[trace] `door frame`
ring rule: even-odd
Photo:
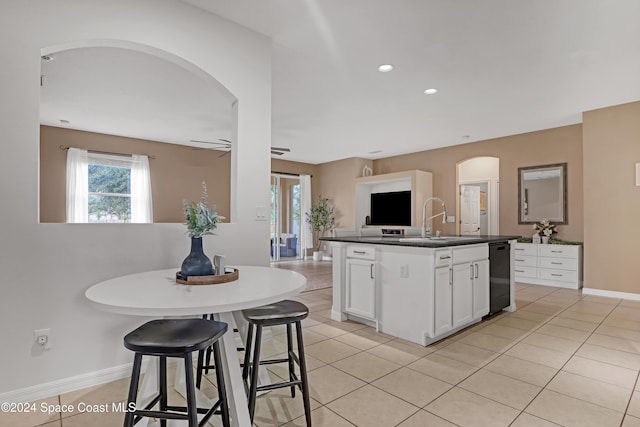
[[[461,212],[460,193],[462,185],[487,184],[487,198],[486,202],[487,212],[487,219],[488,223],[487,232],[488,235],[499,235],[499,181],[495,179],[484,179],[486,180],[463,181],[459,181],[457,186],[456,209],[457,220],[456,223],[456,233],[460,235],[461,227]]]

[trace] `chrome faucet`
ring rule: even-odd
[[[446,210],[445,203],[442,199],[435,197],[430,197],[424,202],[422,212],[422,218],[421,237],[426,237],[431,235],[431,224],[428,229],[426,226],[427,221],[431,221],[435,218],[442,215],[443,218],[441,223],[446,224]],[[426,219],[426,209],[429,202],[436,201],[441,202],[443,211],[439,214],[433,215]]]

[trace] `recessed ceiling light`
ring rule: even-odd
[[[470,135],[463,135],[462,138],[465,139],[469,139],[470,137]]]
[[[374,150],[376,151],[371,151],[367,154],[375,154],[380,153],[383,151],[381,150]]]
[[[433,88],[429,88],[424,91],[425,94],[430,95],[435,94],[439,91],[437,89]]]
[[[384,73],[392,71],[394,69],[393,65],[389,64],[382,64],[384,65],[380,65],[378,68],[379,71]]]
[[[50,55],[43,55],[42,57],[41,55],[41,60],[45,62],[50,62],[54,60],[54,57]]]

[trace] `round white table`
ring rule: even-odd
[[[298,273],[283,269],[254,266],[233,266],[239,269],[239,277],[237,281],[214,285],[183,285],[175,283],[175,275],[179,268],[146,272],[119,277],[95,284],[85,292],[86,298],[98,309],[118,314],[163,317],[200,315],[214,312],[215,319],[233,325],[235,322],[233,313],[241,310],[279,301],[297,294],[305,288],[306,278]],[[230,332],[225,334],[222,339],[222,368],[227,386],[227,396],[232,424],[236,427],[243,427],[251,425],[249,417],[247,402],[238,359],[234,335]],[[142,385],[140,394],[154,393],[157,388],[157,379]],[[143,383],[152,378],[156,375],[145,375]]]

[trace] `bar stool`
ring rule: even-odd
[[[243,378],[249,401],[249,411],[252,423],[254,418],[257,391],[270,390],[287,387],[291,387],[291,396],[295,398],[295,389],[298,385],[302,393],[307,427],[311,427],[311,416],[308,384],[301,323],[309,314],[309,310],[304,304],[290,300],[285,300],[280,302],[242,311],[243,316],[248,322],[246,349],[243,368]],[[266,360],[260,360],[260,352],[263,326],[286,325],[287,333],[287,358]],[[277,363],[288,363],[289,369],[289,380],[277,383],[262,386],[258,386],[258,374],[260,365],[276,364]],[[297,356],[293,351],[292,327],[294,323],[296,327],[296,335],[298,350]],[[300,379],[296,374],[294,368],[294,361],[300,368]],[[249,372],[251,376],[251,384],[247,386]],[[251,346],[254,346],[252,359],[251,356]],[[256,330],[254,340],[253,333],[254,326]]]
[[[142,409],[137,409],[126,413],[123,427],[131,427],[144,417],[160,418],[162,427],[166,427],[168,419],[188,420],[189,427],[204,426],[214,413],[222,416],[223,426],[229,427],[229,417],[224,380],[221,370],[217,369],[216,374],[219,398],[211,408],[198,408],[196,402],[192,360],[192,352],[202,350],[212,346],[215,364],[220,365],[221,356],[218,341],[229,328],[226,323],[200,319],[163,319],[147,322],[124,337],[124,346],[135,353],[127,406],[135,405],[143,356],[159,356],[159,394],[153,398],[149,404]],[[184,359],[187,400],[187,407],[169,405],[167,401],[167,357],[180,358]],[[198,424],[198,414],[206,414]],[[159,410],[150,410],[159,402]]]

